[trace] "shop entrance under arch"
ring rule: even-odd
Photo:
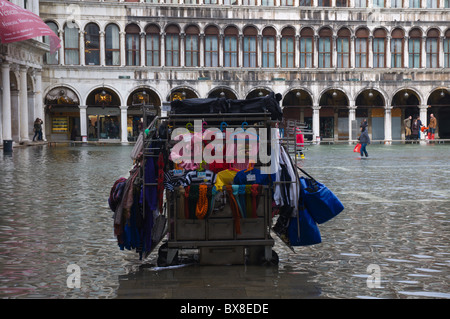
[[[87,124],[87,139],[91,141],[108,140],[120,140],[121,136],[120,100],[117,95],[112,90],[105,88],[99,88],[90,93],[87,99],[87,109],[86,111],[88,119]]]

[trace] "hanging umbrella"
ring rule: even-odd
[[[60,39],[42,20],[39,16],[6,0],[0,0],[0,40],[2,44],[7,43],[22,41],[40,36],[49,36],[50,42],[50,52],[53,53],[60,47]]]

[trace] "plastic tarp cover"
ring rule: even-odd
[[[273,120],[282,120],[282,112],[279,103],[282,97],[280,93],[276,94],[271,91],[267,96],[254,98],[245,100],[236,100],[221,98],[199,98],[171,101],[171,109],[174,114],[193,114],[216,113],[258,113],[269,112]]]

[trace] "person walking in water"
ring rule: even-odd
[[[35,135],[34,133],[33,141],[34,143],[36,136],[38,140],[42,140],[42,125],[43,121],[39,118],[35,118],[37,119],[34,122],[34,128],[33,126],[34,131]]]
[[[366,149],[367,145],[370,144],[370,136],[369,138],[367,127],[363,127],[362,130],[361,134],[359,138],[361,145],[360,154],[362,158],[364,154],[366,158],[367,156],[368,158],[368,153]]]
[[[411,124],[412,116],[410,116],[404,120],[405,134],[405,139],[408,140],[411,138]]]
[[[437,124],[436,117],[435,119],[434,114],[430,114],[430,119],[428,129],[428,139],[430,140],[434,140],[435,138],[435,131]]]

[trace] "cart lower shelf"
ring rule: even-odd
[[[198,249],[199,253],[199,263],[205,265],[221,265],[238,264],[261,265],[278,265],[278,255],[272,249],[274,242],[272,238],[260,240],[238,240],[198,241],[168,241],[160,246],[158,253],[158,266],[163,267],[178,264],[178,251],[184,249]]]

